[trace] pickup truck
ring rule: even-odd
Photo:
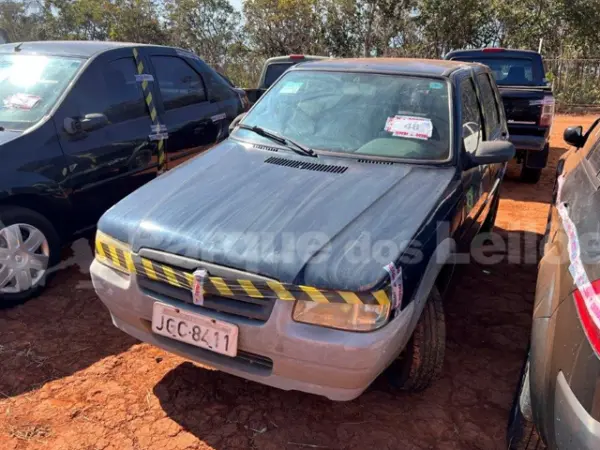
[[[250,105],[254,104],[271,85],[287,70],[297,64],[308,61],[312,61],[326,59],[324,56],[317,56],[298,54],[291,54],[291,55],[268,58],[263,67],[257,89],[245,89]]]
[[[507,120],[510,140],[517,150],[516,156],[519,163],[524,164],[521,173],[523,181],[537,183],[548,160],[550,131],[554,115],[555,101],[550,87],[546,80],[542,58],[539,52],[498,48],[485,48],[484,49],[452,51],[444,57],[449,60],[481,63],[490,67],[498,85],[505,109]]]
[[[396,386],[409,391],[422,391],[441,374],[446,340],[442,293],[454,263],[455,248],[470,248],[476,233],[493,228],[506,162],[514,157],[514,146],[508,141],[505,115],[498,115],[500,97],[489,68],[483,65],[431,60],[372,58],[367,64],[363,59],[331,59],[301,64],[286,71],[235,127],[230,137],[213,149],[142,187],[105,213],[99,222],[91,276],[98,296],[109,309],[114,326],[141,340],[228,373],[279,388],[307,392],[342,401],[357,398],[385,368]]]

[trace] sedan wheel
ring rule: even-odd
[[[0,294],[18,294],[29,290],[37,286],[44,277],[48,269],[50,257],[50,248],[48,240],[44,233],[33,225],[18,223],[0,229]]]

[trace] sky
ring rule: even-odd
[[[242,0],[229,0],[232,5],[236,10],[241,11],[242,7]]]

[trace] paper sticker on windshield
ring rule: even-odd
[[[384,130],[395,136],[417,139],[426,140],[431,138],[433,130],[433,126],[431,120],[428,118],[408,116],[401,116],[397,115],[393,117],[388,117]]]
[[[3,105],[5,108],[14,109],[30,110],[38,104],[42,97],[26,94],[15,94],[8,97],[3,100]]]
[[[438,89],[443,89],[444,85],[443,83],[439,82],[432,82],[429,84],[429,88],[431,89],[435,89],[440,90]]]
[[[290,82],[285,82],[283,87],[280,92],[280,93],[285,94],[296,94],[302,86],[304,84],[301,82],[294,82],[288,81]]]

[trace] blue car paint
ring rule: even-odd
[[[202,157],[140,189],[122,201],[101,218],[99,230],[130,244],[136,253],[142,248],[162,250],[205,261],[258,273],[284,282],[357,291],[369,289],[384,280],[386,261],[367,258],[353,264],[346,242],[360,243],[362,239],[369,239],[368,250],[377,242],[390,241],[402,252],[439,202],[455,173],[454,169],[399,164],[395,165],[376,165],[360,163],[355,160],[326,157],[319,158],[319,163],[348,167],[342,174],[304,170],[265,163],[273,153],[254,149],[231,138]],[[317,247],[308,250],[298,249],[290,258],[280,257],[286,246],[280,239],[289,236],[297,242],[310,237],[307,233],[323,238]],[[312,163],[314,159],[281,152],[281,158]],[[274,242],[252,242],[252,236],[274,238]],[[394,254],[389,256],[387,264],[398,257]]]
[[[321,155],[318,160],[283,151],[276,154],[252,148],[251,144],[231,138],[200,157],[146,185],[111,208],[100,220],[98,229],[132,246],[133,252],[149,248],[244,270],[286,282],[323,288],[362,291],[383,287],[389,280],[383,261],[370,258],[352,263],[347,258],[347,244],[355,245],[369,232],[371,242],[388,241],[396,245],[397,250],[387,261],[403,268],[404,295],[403,307],[411,301],[440,242],[450,236],[461,246],[468,244],[487,216],[498,190],[492,191],[492,185],[504,175],[501,164],[462,170],[465,163],[462,148],[460,97],[454,83],[488,69],[443,61],[403,60],[402,73],[451,80],[453,101],[451,161],[444,164],[421,165],[406,163],[382,165],[359,162],[353,159]],[[291,261],[276,260],[282,245],[265,248],[256,245],[238,246],[248,234],[267,233],[280,239],[286,233],[300,234],[311,231],[324,232],[328,239],[323,245]],[[361,61],[357,66],[339,59],[306,63],[289,70],[353,70],[381,73],[399,73],[396,60]],[[343,174],[308,171],[268,164],[266,160],[273,155],[290,160],[349,167]],[[504,121],[495,139],[505,140],[506,123]],[[319,251],[330,255],[325,261],[319,261]]]

